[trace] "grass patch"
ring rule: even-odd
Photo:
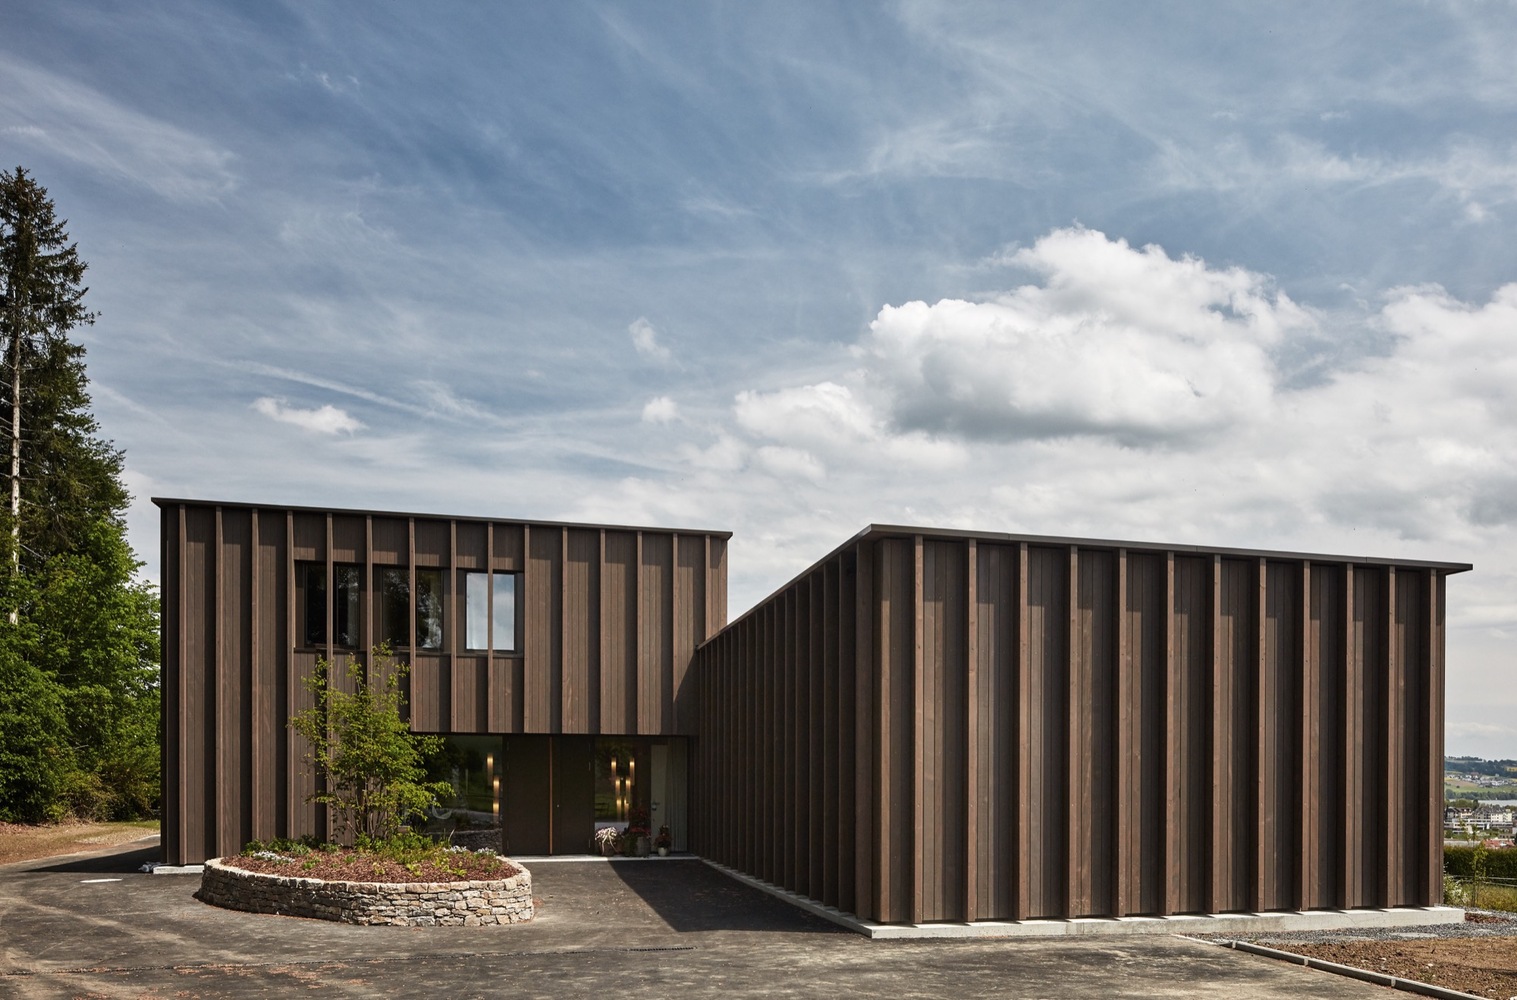
[[[1517,912],[1517,886],[1487,884],[1470,887],[1470,901],[1465,905],[1476,908],[1509,912]]]

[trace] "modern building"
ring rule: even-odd
[[[410,727],[447,737],[447,755],[434,763],[458,793],[433,822],[456,839],[499,843],[513,855],[587,853],[594,828],[647,808],[683,849],[862,919],[887,924],[1435,905],[1440,900],[1445,579],[1469,565],[871,525],[730,625],[726,623],[727,533],[162,500],[166,860],[183,864],[237,850],[248,839],[328,831],[330,819],[305,799],[315,787],[285,720],[309,702],[300,682],[322,657],[339,664],[385,641],[410,664]]]

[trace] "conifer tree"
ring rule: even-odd
[[[130,499],[121,481],[122,454],[102,437],[90,408],[83,347],[69,339],[69,332],[96,319],[84,306],[86,268],[45,190],[21,167],[0,174],[0,408],[7,455],[0,469],[9,503],[0,509],[0,603],[10,614],[0,619],[0,820],[39,820],[71,813],[87,819],[140,814],[153,808],[159,792],[157,598],[151,587],[134,578],[139,565],[126,541],[124,514]]]
[[[6,529],[13,571],[36,567],[51,556],[76,549],[99,519],[119,519],[129,500],[120,481],[122,454],[98,436],[98,426],[89,409],[83,347],[69,339],[71,329],[93,323],[96,316],[85,308],[83,278],[86,268],[45,190],[19,166],[14,172],[0,172],[0,337],[6,376],[0,388],[9,458],[4,474],[9,500]]]

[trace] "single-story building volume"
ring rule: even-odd
[[[435,832],[519,855],[588,853],[594,830],[646,809],[682,849],[868,921],[884,924],[1422,906],[1440,903],[1445,579],[1469,565],[871,525],[730,625],[726,622],[727,533],[159,499],[162,534],[165,861],[182,865],[237,850],[247,840],[330,831],[287,718],[310,702],[301,683],[320,659],[363,662],[382,641],[410,664],[410,728],[445,736],[445,751],[429,764],[456,792],[429,820]]]

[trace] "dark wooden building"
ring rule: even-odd
[[[1468,565],[872,526],[700,646],[694,669],[700,681],[694,848],[707,858],[868,920],[907,923],[1434,905],[1440,903],[1445,579]]]
[[[447,737],[448,757],[438,763],[458,794],[434,822],[452,838],[483,837],[517,855],[586,852],[592,830],[648,809],[681,848],[870,921],[899,923],[1422,906],[1440,902],[1445,580],[1463,564],[871,526],[728,626],[726,533],[162,500],[165,859],[182,864],[236,851],[248,840],[332,831],[287,719],[310,702],[301,682],[323,658],[339,666],[386,641],[410,665],[410,727]]]
[[[633,789],[633,804],[661,807],[683,838],[685,741],[695,733],[697,709],[689,667],[695,647],[726,624],[726,533],[154,499],[161,511],[164,850],[169,863],[187,863],[238,851],[247,840],[329,832],[326,810],[305,801],[315,787],[287,718],[311,703],[302,683],[322,657],[340,667],[384,641],[411,666],[409,696],[411,729],[429,733],[507,737],[499,754],[486,749],[508,845],[518,854],[582,852],[594,827],[596,764],[615,759],[667,771]],[[650,786],[671,788],[662,798],[650,798]]]

